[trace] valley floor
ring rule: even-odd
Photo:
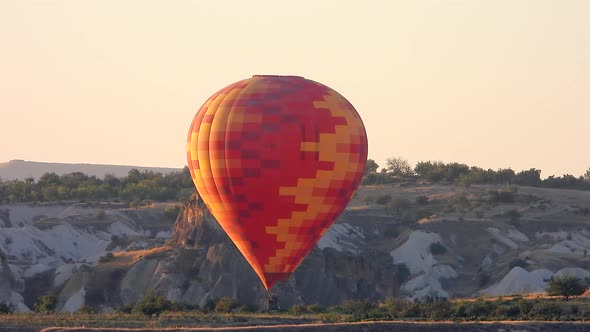
[[[265,332],[278,331],[301,332],[309,331],[314,332],[318,331],[333,332],[351,332],[355,331],[376,332],[394,331],[415,332],[443,332],[454,331],[459,332],[468,331],[473,332],[510,331],[518,332],[539,331],[553,332],[562,331],[590,331],[590,323],[586,322],[510,322],[503,321],[499,322],[466,322],[462,323],[450,322],[405,322],[378,321],[376,322],[338,323],[328,324],[312,324],[290,325],[259,326],[218,328],[156,328],[134,329],[68,328],[55,327],[42,330],[42,332],[88,331],[141,331],[145,332],[168,331],[174,331],[178,332],[185,331],[250,331]]]
[[[350,313],[343,313],[339,308],[332,308],[320,313],[294,314],[285,312],[271,313],[205,313],[197,310],[178,312],[164,312],[157,316],[134,314],[112,313],[108,314],[66,313],[40,314],[25,313],[0,315],[0,331],[19,331],[23,332],[40,331],[209,331],[365,331],[369,332],[392,331],[416,332],[479,331],[590,331],[590,323],[588,319],[590,311],[590,297],[576,297],[566,301],[561,298],[535,297],[527,298],[515,297],[472,299],[445,301],[420,309],[424,312],[414,311],[418,318],[413,318],[403,314],[402,309],[380,307],[382,311],[371,309],[358,309]],[[528,308],[526,314],[523,308]]]

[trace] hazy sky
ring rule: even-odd
[[[369,137],[369,156],[382,165],[389,156],[403,156],[413,163],[422,160],[458,161],[487,168],[543,169],[542,176],[567,173],[581,175],[590,165],[590,1],[495,0],[483,1],[348,1],[340,0],[256,1],[126,1],[46,1],[0,0],[0,162],[12,159],[182,167],[185,163],[185,139],[195,111],[210,95],[226,85],[255,74],[293,74],[316,80],[337,90],[355,105],[364,121]]]

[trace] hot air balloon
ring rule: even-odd
[[[366,164],[367,152],[367,138],[362,120],[352,105],[341,95],[325,85],[297,76],[257,75],[225,87],[209,98],[195,115],[188,134],[187,155],[190,172],[198,192],[213,215],[258,275],[267,291],[278,281],[288,278],[348,204],[360,182]]]

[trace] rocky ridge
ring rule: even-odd
[[[484,186],[461,187],[415,184],[383,187],[362,187],[351,204],[287,281],[278,283],[273,289],[285,307],[296,303],[334,305],[349,299],[377,299],[394,296],[416,299],[427,296],[464,297],[542,292],[553,275],[570,274],[589,279],[590,221],[587,211],[590,206],[590,192],[522,187]],[[48,292],[58,293],[58,309],[73,312],[85,304],[107,311],[138,301],[150,287],[174,301],[206,306],[222,296],[233,297],[241,303],[263,306],[267,294],[255,274],[196,195],[186,205],[174,224],[168,222],[147,231],[148,221],[157,219],[154,211],[113,208],[106,209],[106,220],[96,221],[91,208],[77,206],[45,211],[47,215],[41,218],[22,206],[0,207],[4,211],[3,224],[0,228],[0,247],[6,258],[0,270],[0,301],[10,302],[21,311],[29,310],[37,297]],[[506,202],[491,202],[489,192],[499,190],[512,192],[512,199]],[[68,243],[84,240],[83,251]],[[391,196],[385,204],[375,202],[384,196]],[[109,250],[115,254],[108,259],[102,259]],[[21,247],[34,248],[27,256]]]

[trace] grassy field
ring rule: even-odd
[[[578,297],[566,301],[561,298],[535,296],[522,297],[518,296],[481,299],[464,299],[460,300],[427,302],[416,304],[397,300],[385,301],[378,304],[371,304],[361,301],[351,302],[342,306],[326,309],[318,313],[305,313],[295,314],[287,312],[267,313],[205,313],[197,310],[180,312],[164,312],[157,316],[148,316],[137,314],[110,313],[106,314],[63,313],[45,314],[8,314],[0,315],[0,331],[35,331],[54,326],[78,328],[141,328],[145,329],[184,328],[207,328],[292,325],[299,326],[303,324],[333,324],[378,321],[417,322],[429,323],[451,321],[456,323],[504,321],[523,321],[534,322],[545,321],[562,322],[569,321],[584,322],[590,319],[590,298]],[[584,326],[590,330],[590,326]]]
[[[0,315],[0,330],[5,329],[31,328],[36,331],[50,326],[74,327],[117,328],[147,328],[188,327],[214,327],[237,326],[292,324],[301,324],[321,321],[311,315],[305,315],[297,316],[285,314],[206,314],[199,311],[192,311],[188,312],[165,312],[157,317],[153,317],[136,314],[82,314],[78,313],[72,314],[61,313],[49,314],[8,314]]]

